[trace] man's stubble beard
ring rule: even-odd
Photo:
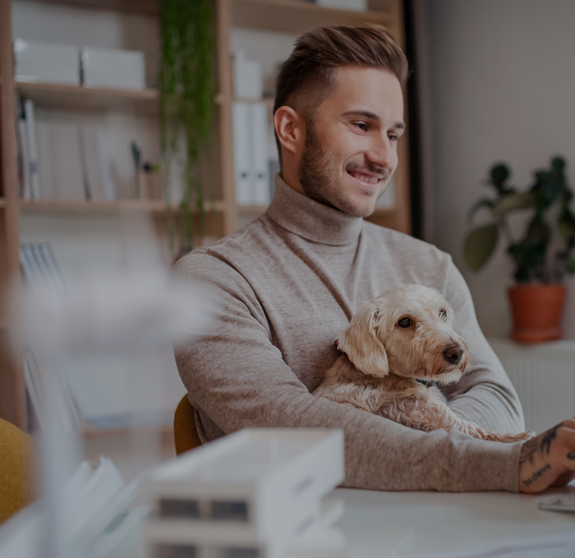
[[[337,176],[337,165],[334,154],[326,153],[317,137],[313,122],[308,121],[306,128],[306,140],[298,171],[298,178],[306,196],[324,205],[357,217],[366,217],[372,214],[374,208],[367,214],[358,214],[353,202],[343,199],[339,199],[339,206],[335,206],[327,197],[331,191],[337,195],[337,184],[339,180]],[[369,164],[369,170],[380,174],[383,170]],[[389,171],[383,171],[387,177]],[[385,188],[378,197],[382,196]]]

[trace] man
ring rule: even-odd
[[[524,429],[522,412],[516,393],[478,327],[469,290],[448,255],[421,241],[365,222],[397,167],[397,143],[404,130],[402,87],[407,77],[407,61],[387,29],[376,26],[364,28],[319,28],[300,37],[290,58],[284,63],[278,77],[274,122],[282,164],[274,198],[264,216],[209,248],[197,250],[178,263],[177,273],[200,287],[213,301],[216,318],[201,340],[176,350],[176,361],[196,414],[199,436],[204,442],[246,427],[287,427],[342,428],[345,432],[346,486],[391,490],[541,490],[560,477],[564,482],[575,467],[575,422],[570,420],[527,444],[504,444],[475,439],[460,433],[420,432],[371,414],[310,395],[338,355],[333,342],[362,303],[403,284],[422,284],[439,290],[455,309],[457,331],[468,343],[472,365],[461,381],[442,390],[451,408],[462,417],[497,432],[517,432]]]

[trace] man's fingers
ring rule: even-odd
[[[575,471],[567,471],[557,477],[556,480],[549,486],[554,488],[557,487],[561,487],[566,485],[574,479],[575,479]]]

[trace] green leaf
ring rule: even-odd
[[[490,174],[493,184],[498,185],[502,184],[509,178],[510,174],[509,168],[504,164],[499,164],[492,167]]]
[[[570,257],[566,260],[565,264],[565,268],[568,273],[571,274],[575,273],[575,259],[574,257]]]
[[[561,157],[557,157],[552,160],[551,164],[553,172],[561,173],[563,172],[566,165],[565,160]]]
[[[484,207],[492,210],[495,205],[495,201],[488,199],[481,199],[473,205],[469,211],[468,220],[471,222],[476,213],[480,208]]]
[[[494,217],[499,218],[511,212],[532,207],[535,202],[535,198],[531,192],[524,192],[522,193],[512,193],[500,199],[495,205],[492,212]]]
[[[480,227],[471,231],[466,238],[464,244],[464,258],[469,268],[474,271],[480,270],[488,260],[494,251],[498,237],[498,224],[492,224]]]
[[[575,216],[567,206],[564,206],[557,220],[558,229],[563,239],[569,243],[575,241]]]

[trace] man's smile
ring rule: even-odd
[[[386,178],[380,174],[371,173],[363,170],[353,169],[346,169],[348,174],[352,177],[364,184],[369,185],[375,185]]]

